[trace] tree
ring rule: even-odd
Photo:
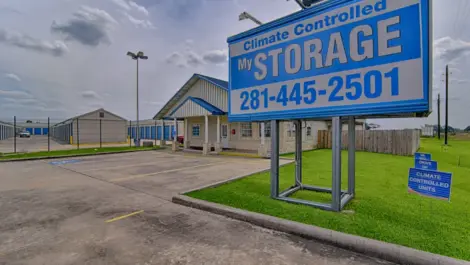
[[[26,123],[34,123],[30,120],[27,120]]]

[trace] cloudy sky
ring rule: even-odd
[[[24,119],[43,119],[49,116],[57,120],[102,107],[129,119],[135,119],[135,62],[126,56],[127,51],[143,50],[150,59],[140,63],[140,80],[141,118],[151,118],[194,72],[227,80],[227,37],[254,27],[251,21],[238,21],[238,15],[243,11],[248,11],[262,21],[266,22],[299,10],[293,0],[163,0],[4,0],[0,3],[0,120],[10,119],[14,115]],[[450,125],[458,127],[469,126],[468,109],[470,102],[470,19],[470,0],[460,0],[434,0],[434,97],[439,93],[444,97],[443,73],[445,64],[451,64],[450,103]],[[373,121],[387,128],[418,127],[422,124],[436,122],[437,116],[435,111],[428,119],[398,119]]]

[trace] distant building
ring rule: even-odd
[[[73,144],[96,144],[101,142],[104,143],[125,143],[128,141],[127,126],[128,121],[125,119],[115,114],[101,108],[66,120],[62,122],[58,123],[51,127],[51,135],[56,139],[63,142]]]
[[[14,125],[10,123],[0,121],[0,140],[4,140],[10,138],[10,137],[14,137],[15,133],[14,132]]]

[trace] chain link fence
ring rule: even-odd
[[[161,145],[173,140],[176,134],[176,130],[173,122],[164,122],[152,120],[139,121],[139,122],[119,119],[93,118],[74,118],[66,120],[53,118],[36,119],[32,120],[14,116],[16,117],[4,118],[0,119],[0,154],[43,152],[90,148],[127,147],[142,146],[144,141],[152,141],[153,145]]]

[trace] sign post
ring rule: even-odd
[[[228,38],[229,50],[229,122],[240,122],[276,121],[278,127],[281,120],[324,120],[333,119],[333,130],[339,132],[339,140],[333,142],[333,163],[332,188],[310,187],[302,184],[300,174],[296,174],[296,185],[273,198],[309,205],[328,210],[339,211],[354,197],[354,179],[349,179],[348,191],[337,191],[336,184],[341,182],[341,164],[336,150],[341,150],[341,120],[350,119],[349,131],[354,130],[355,118],[388,117],[406,117],[427,116],[431,111],[432,63],[432,37],[431,0],[330,0]],[[332,204],[325,204],[298,200],[286,197],[301,189],[332,193]],[[272,160],[278,157],[274,153],[279,147],[278,137],[272,137]],[[279,171],[271,168],[272,185],[278,185]],[[348,178],[354,178],[355,165],[353,161],[349,164]],[[352,160],[355,149],[353,144],[348,154]],[[296,154],[301,151],[301,146],[296,145]],[[271,167],[278,167],[278,163],[273,162]]]

